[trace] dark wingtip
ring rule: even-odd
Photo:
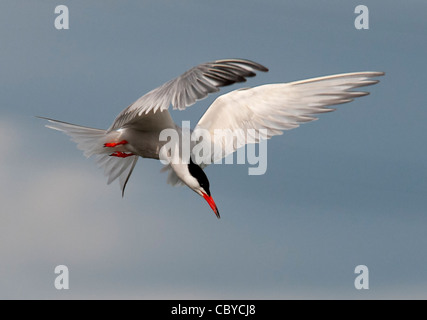
[[[245,59],[235,58],[233,59],[225,59],[214,61],[218,63],[219,63],[223,62],[239,64],[243,64],[249,66],[258,71],[267,72],[270,70],[266,67],[258,63],[251,60]]]
[[[260,65],[258,66],[260,66],[259,71],[266,72],[270,71],[269,70],[267,67]]]
[[[256,70],[264,72],[268,72],[269,70],[268,68],[256,62],[249,60],[243,60],[247,62],[247,64],[254,68]]]

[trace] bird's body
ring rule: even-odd
[[[144,158],[150,158],[159,160],[159,153],[162,147],[167,142],[159,140],[160,133],[165,129],[180,130],[179,126],[175,125],[168,111],[150,112],[147,117],[142,119],[150,119],[150,121],[141,121],[128,126],[125,126],[107,133],[113,136],[115,138],[106,140],[118,143],[121,141],[126,141],[129,143],[120,145],[104,152],[108,153],[112,150],[117,151],[129,152]],[[153,125],[159,122],[160,118],[163,125],[159,126]],[[115,137],[116,132],[121,133]],[[169,121],[162,121],[166,119]]]
[[[182,110],[211,93],[218,91],[219,87],[242,81],[255,75],[255,71],[269,71],[264,66],[248,60],[236,59],[227,59],[201,64],[189,70],[182,75],[149,92],[121,112],[108,130],[103,130],[79,126],[64,122],[46,118],[50,122],[48,127],[62,131],[69,135],[87,157],[95,156],[99,165],[104,168],[109,183],[118,178],[123,192],[139,157],[155,159],[170,159],[169,163],[165,168],[169,170],[168,182],[174,185],[180,183],[186,185],[205,199],[219,218],[219,212],[210,194],[209,182],[202,169],[207,163],[195,163],[188,154],[181,152],[183,147],[177,143],[178,155],[175,159],[164,148],[168,141],[160,138],[164,130],[174,130],[181,141],[185,131],[174,122],[168,110],[170,103],[176,109]],[[383,72],[357,72],[323,77],[288,83],[269,84],[251,88],[239,89],[218,97],[201,118],[194,130],[209,132],[212,145],[223,145],[214,134],[218,129],[232,133],[238,130],[245,132],[252,130],[259,132],[265,130],[264,138],[282,134],[283,130],[293,129],[303,123],[318,119],[313,114],[334,111],[329,106],[348,102],[369,93],[349,90],[351,89],[374,84],[379,81],[370,78],[381,76]],[[247,135],[242,134],[232,137],[232,148],[211,156],[213,162],[248,143],[259,142],[259,138],[250,141]],[[198,142],[192,141],[190,148],[194,147]]]

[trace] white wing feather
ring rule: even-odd
[[[316,114],[334,111],[330,106],[349,102],[358,97],[365,95],[369,92],[351,91],[351,89],[375,84],[379,81],[371,79],[385,74],[381,72],[356,72],[322,77],[282,84],[268,84],[252,88],[235,90],[217,98],[201,118],[195,128],[195,132],[199,129],[208,130],[213,140],[212,143],[224,146],[223,138],[215,134],[215,130],[227,130],[231,134],[239,130],[246,132],[250,129],[254,129],[257,133],[262,129],[267,129],[267,138],[282,134],[284,130],[288,130],[299,127],[301,123],[317,120]],[[233,137],[233,150],[223,150],[222,154],[216,154],[212,161],[216,161],[228,155],[247,143],[259,141],[257,134],[254,141],[253,136],[246,134],[241,134]]]

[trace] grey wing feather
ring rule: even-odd
[[[267,68],[255,62],[241,59],[225,59],[201,64],[190,69],[180,76],[147,93],[121,112],[117,117],[108,131],[118,129],[136,117],[144,115],[151,111],[155,112],[167,110],[170,104],[176,109],[182,110],[189,106],[193,105],[196,101],[205,98],[209,93],[218,92],[220,87],[226,86],[234,83],[246,81],[246,78],[255,76],[255,71],[268,71]]]

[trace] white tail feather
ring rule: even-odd
[[[84,155],[87,157],[96,156],[98,166],[103,168],[105,174],[108,178],[108,185],[119,177],[119,181],[123,196],[126,185],[133,170],[137,162],[138,156],[132,156],[125,158],[110,157],[111,151],[103,146],[105,143],[115,140],[119,134],[117,131],[112,131],[107,133],[107,130],[104,130],[80,126],[52,119],[39,117],[50,122],[46,127],[56,130],[61,131],[70,136],[72,141],[76,143],[78,148],[83,151]]]
[[[106,154],[101,155],[97,155],[97,159],[96,161],[99,167],[101,167],[104,169],[104,173],[108,178],[107,184],[111,183],[118,178],[119,178],[120,187],[122,191],[122,196],[124,195],[124,191],[127,183],[132,172],[138,160],[138,156],[132,156],[124,158],[111,157]]]

